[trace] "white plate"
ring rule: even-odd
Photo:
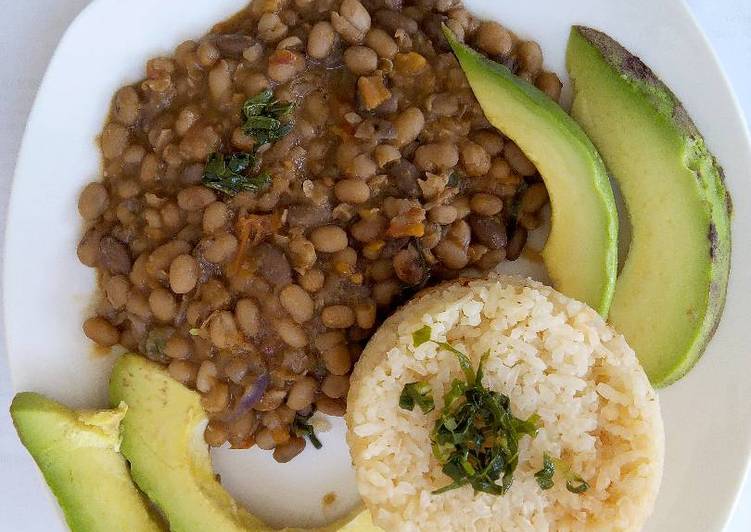
[[[9,357],[15,389],[40,391],[74,406],[104,405],[106,380],[112,357],[95,356],[80,329],[94,285],[94,273],[77,262],[75,250],[81,231],[75,205],[82,185],[98,176],[99,160],[94,140],[104,120],[112,94],[120,85],[140,79],[146,58],[171,52],[180,41],[203,34],[211,25],[244,6],[247,0],[96,0],[75,21],[64,36],[47,71],[30,118],[18,161],[9,210],[5,252],[4,299]],[[563,75],[565,45],[570,24],[586,24],[604,30],[640,56],[678,93],[725,169],[735,205],[733,267],[727,306],[720,328],[703,359],[685,379],[660,393],[667,434],[666,464],[663,485],[649,530],[709,531],[721,529],[731,513],[751,447],[751,400],[747,385],[751,362],[743,331],[749,326],[749,307],[743,298],[751,293],[751,257],[745,242],[751,231],[750,144],[740,111],[712,52],[683,4],[678,0],[632,0],[625,2],[594,0],[503,2],[496,0],[466,0],[480,15],[498,19],[522,36],[530,36],[542,45],[548,67]],[[228,451],[214,452],[216,466],[229,490],[255,512],[276,525],[322,522],[356,503],[353,480],[340,422],[332,433],[323,434],[324,450],[308,450],[289,465],[275,464],[268,453]],[[39,476],[38,498],[18,504],[46,506],[44,516],[54,504]],[[332,491],[337,493],[337,505],[329,512],[322,511],[321,496]],[[47,530],[64,530],[62,520],[44,525]]]

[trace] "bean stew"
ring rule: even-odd
[[[174,378],[199,392],[211,420],[204,434],[209,445],[273,450],[276,461],[289,462],[311,441],[308,419],[315,410],[334,417],[345,414],[350,372],[366,342],[386,316],[422,288],[456,276],[479,275],[521,255],[529,231],[539,227],[548,194],[535,168],[516,145],[489,125],[440,29],[445,23],[457,36],[536,85],[557,101],[562,85],[556,74],[544,71],[542,53],[536,42],[522,40],[497,23],[477,21],[457,0],[254,0],[248,7],[201,38],[180,43],[172,56],[148,60],[144,80],[117,90],[100,139],[104,178],[83,188],[77,208],[87,227],[78,247],[80,262],[98,271],[101,290],[93,316],[84,322],[84,333],[105,348],[118,344],[165,365]]]

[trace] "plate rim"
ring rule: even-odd
[[[740,100],[721,61],[717,52],[711,43],[706,33],[688,4],[686,0],[674,0],[681,8],[702,40],[705,47],[710,53],[712,61],[720,74],[722,83],[728,94],[735,114],[740,122],[742,137],[742,144],[751,160],[751,116],[747,117],[741,105]],[[745,463],[736,479],[735,494],[727,512],[722,529],[726,529],[731,520],[736,513],[741,501],[745,486],[751,482],[751,441],[749,441],[746,451]],[[734,251],[739,244],[739,239],[733,234],[732,229],[735,216],[734,206],[731,212],[731,239],[730,262],[730,275],[732,275],[733,269],[739,267],[734,257]],[[718,161],[723,171],[723,180],[727,186],[722,161]],[[731,199],[731,206],[734,194],[728,187],[728,193]],[[723,314],[725,309],[726,301],[723,305]],[[748,425],[751,421],[746,420]]]
[[[17,382],[14,375],[12,350],[7,317],[11,314],[8,286],[11,282],[9,271],[12,263],[7,259],[12,240],[8,237],[16,230],[14,221],[19,204],[18,196],[21,160],[29,148],[31,130],[38,112],[38,103],[42,94],[48,90],[51,68],[58,60],[63,46],[77,28],[88,15],[103,4],[117,0],[93,0],[82,9],[64,31],[52,54],[39,84],[36,89],[32,105],[27,117],[14,165],[5,219],[3,248],[4,260],[2,272],[2,308],[5,319],[3,323],[5,354],[10,380],[12,394],[17,391]],[[717,54],[703,29],[685,0],[662,0],[667,4],[674,4],[690,22],[693,30],[701,39],[703,47],[709,52],[714,68],[720,75],[720,81],[733,111],[734,117],[739,120],[742,135],[738,143],[743,149],[746,158],[751,160],[751,131],[749,127],[750,117],[746,117],[740,104],[739,99]],[[743,458],[744,468],[739,468],[734,483],[734,496],[727,506],[723,521],[723,528],[725,528],[737,509],[746,482],[751,472],[751,438],[746,444],[746,452]],[[733,238],[731,256],[731,272],[738,269],[737,248],[741,247],[741,240],[736,233]],[[737,176],[739,181],[744,176]],[[738,218],[733,215],[733,222]]]

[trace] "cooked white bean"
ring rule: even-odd
[[[295,284],[291,284],[281,290],[279,295],[280,303],[295,321],[302,323],[309,320],[313,317],[315,308],[313,300],[310,296],[301,286]]]
[[[308,36],[307,49],[308,55],[316,59],[325,59],[331,53],[335,40],[335,32],[333,26],[327,21],[320,21],[313,26]]]
[[[172,262],[170,266],[169,277],[171,290],[177,294],[184,294],[190,292],[195,286],[198,280],[199,270],[199,266],[196,260],[190,255],[184,254],[176,257]]]
[[[346,248],[348,244],[347,234],[342,228],[335,225],[328,225],[319,227],[313,230],[309,237],[315,248],[318,252],[332,253]]]
[[[260,318],[260,310],[254,301],[250,299],[241,299],[236,302],[235,309],[235,316],[240,328],[247,337],[254,337],[259,333],[261,325]]]
[[[282,319],[274,321],[274,326],[279,337],[286,343],[292,347],[297,348],[301,348],[306,346],[308,342],[307,336],[302,328],[298,324],[291,320],[287,319]]]
[[[115,344],[118,343],[120,336],[118,329],[105,319],[100,317],[95,317],[85,321],[83,325],[83,330],[87,337],[96,343],[104,347],[110,347]]]
[[[349,306],[343,305],[333,305],[324,308],[321,313],[321,321],[326,327],[343,329],[352,326],[355,322],[355,316],[353,311]]]

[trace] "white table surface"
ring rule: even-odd
[[[63,32],[76,15],[91,0],[0,0],[0,124],[0,219],[3,231],[9,188],[23,129],[39,83],[57,43]],[[33,462],[21,446],[10,424],[7,409],[11,397],[2,327],[0,327],[0,529],[18,532],[46,532],[53,517],[29,502],[34,500],[27,495],[37,489],[37,480]],[[686,0],[712,44],[733,86],[747,118],[751,122],[751,0]],[[726,532],[739,532],[751,530],[751,481],[748,481],[740,498],[737,510]]]

